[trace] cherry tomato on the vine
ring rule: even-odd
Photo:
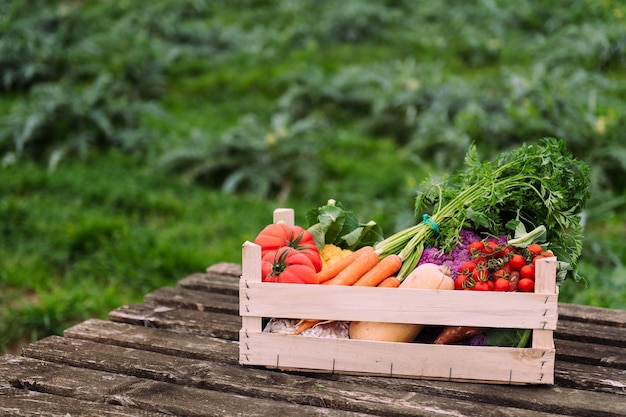
[[[508,271],[503,267],[495,271],[493,274],[494,279],[496,280],[500,278],[508,279],[510,272]]]
[[[525,292],[534,292],[535,282],[532,280],[528,278],[523,278],[521,279],[520,279],[517,285],[518,290]]]
[[[497,242],[493,241],[488,241],[484,244],[484,248],[483,253],[486,257],[490,257],[495,255],[498,251],[498,246]]]
[[[481,264],[477,264],[475,269],[471,274],[472,279],[475,281],[485,281],[487,280],[489,275],[489,271],[487,266],[486,263],[479,263]]]
[[[478,256],[484,251],[485,247],[484,243],[481,241],[475,241],[470,243],[468,247],[469,253],[473,256]]]
[[[528,246],[527,249],[533,257],[540,255],[543,251],[542,247],[538,244],[534,243]]]
[[[532,265],[535,266],[536,266],[536,262],[539,258],[540,259],[551,257],[553,257],[554,256],[552,252],[548,251],[544,252],[543,252],[539,255],[534,257],[532,261]]]
[[[535,278],[535,266],[529,264],[524,266],[520,269],[520,275],[523,280],[525,278],[534,280]]]
[[[464,289],[468,289],[472,287],[474,283],[473,282],[468,275],[464,274],[458,274],[455,280],[455,289],[458,290]]]
[[[524,257],[522,255],[518,254],[513,254],[510,259],[508,263],[510,267],[513,271],[517,271],[521,270],[522,267],[526,265],[526,261]]]
[[[473,261],[464,261],[459,267],[459,272],[463,273],[464,274],[471,274],[476,268],[476,263]]]
[[[494,291],[504,292],[508,292],[510,289],[510,283],[508,279],[504,278],[497,278],[494,283]]]
[[[472,288],[473,290],[478,291],[489,291],[490,289],[489,285],[487,281],[479,281],[475,283],[475,284]]]

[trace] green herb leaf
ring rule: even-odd
[[[309,226],[309,230],[312,234],[318,247],[321,248],[326,244],[333,244],[344,249],[354,250],[367,245],[373,245],[379,242],[383,239],[383,235],[382,230],[376,222],[361,223],[354,212],[347,210],[340,202],[330,199],[327,204],[318,208],[309,210],[305,215]]]

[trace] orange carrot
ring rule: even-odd
[[[369,251],[373,251],[373,246],[365,246],[353,252],[353,253],[346,257],[324,268],[318,273],[318,277],[319,283],[323,283],[329,280],[334,278],[349,265],[354,261],[364,252]]]
[[[402,267],[402,258],[396,254],[390,254],[381,259],[377,264],[354,283],[353,286],[378,286],[382,281],[396,273]]]
[[[384,280],[379,284],[376,286],[379,287],[396,288],[400,286],[400,280],[395,276],[390,276]]]
[[[323,283],[325,285],[338,285],[351,286],[376,265],[379,263],[380,259],[379,255],[373,250],[366,250],[361,253],[348,265],[333,278]]]
[[[293,332],[293,335],[297,335],[301,333],[310,328],[311,328],[320,323],[322,323],[322,320],[308,319],[303,319],[299,321],[297,325],[297,329]]]

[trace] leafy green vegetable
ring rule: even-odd
[[[580,216],[589,197],[590,169],[586,164],[567,153],[564,140],[545,138],[533,144],[522,146],[511,151],[501,153],[492,161],[479,162],[475,146],[471,146],[465,158],[465,168],[452,176],[445,176],[439,182],[430,177],[424,182],[416,197],[415,210],[417,216],[433,211],[428,220],[392,235],[378,245],[377,249],[384,253],[399,253],[404,260],[399,276],[404,277],[418,264],[425,245],[435,246],[444,251],[451,251],[459,242],[461,229],[466,229],[498,235],[511,234],[523,224],[533,229],[541,225],[546,227],[546,243],[559,260],[571,266],[561,278],[573,277],[578,282],[581,278],[576,272],[576,263],[582,251],[583,236]],[[433,221],[437,226],[436,231],[432,226]]]
[[[383,235],[382,230],[376,222],[372,221],[365,223],[361,223],[354,212],[347,210],[340,202],[330,199],[327,204],[321,207],[307,211],[305,215],[309,226],[309,230],[313,236],[317,245],[320,249],[326,244],[333,244],[344,249],[354,250],[364,246],[375,244],[383,239]]]
[[[528,346],[532,334],[532,330],[526,329],[500,329],[494,328],[492,329],[488,329],[485,334],[487,345],[491,346],[514,347],[524,348]]]

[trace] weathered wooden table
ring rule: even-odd
[[[200,273],[184,278],[174,287],[162,288],[145,296],[144,303],[124,306],[111,312],[108,321],[91,319],[66,330],[63,337],[49,337],[26,346],[21,355],[0,356],[0,416],[142,416],[165,415],[192,416],[440,416],[626,416],[626,311],[560,304],[558,328],[555,334],[557,354],[555,385],[500,385],[328,374],[288,372],[238,365],[238,335],[241,325],[238,308],[238,282],[241,266],[221,262]]]

